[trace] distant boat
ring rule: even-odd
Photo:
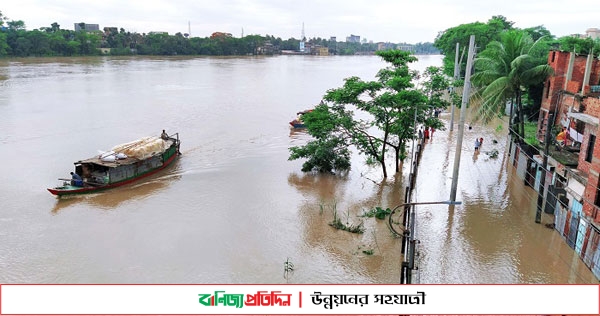
[[[310,109],[309,110],[305,110],[303,111],[297,112],[297,118],[289,122],[290,125],[294,128],[304,128],[306,127],[304,123],[301,118],[302,118],[302,114],[303,115],[314,110]]]
[[[172,164],[179,156],[180,142],[178,133],[169,136],[165,133],[159,137],[154,136],[142,138],[138,140],[116,146],[110,151],[91,158],[75,162],[75,170],[71,179],[58,179],[63,181],[63,185],[46,189],[51,193],[58,196],[66,195],[92,193],[128,184],[151,175]]]

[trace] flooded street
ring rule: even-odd
[[[385,64],[376,56],[339,57],[281,56],[273,57],[211,58],[53,58],[0,60],[0,172],[4,181],[0,182],[0,283],[398,283],[400,272],[400,239],[392,237],[383,219],[356,217],[376,206],[393,207],[402,203],[406,179],[401,175],[392,176],[381,185],[381,170],[364,165],[362,157],[354,156],[352,170],[345,176],[303,174],[300,170],[302,161],[288,161],[290,146],[303,144],[309,139],[305,132],[290,130],[288,123],[298,111],[317,105],[326,90],[342,86],[343,79],[354,75],[370,81]],[[503,159],[506,132],[494,132],[495,126],[466,133],[457,199],[464,203],[449,211],[447,206],[417,207],[420,250],[418,280],[422,283],[598,283],[593,275],[554,231],[533,223],[536,194],[519,180]],[[93,156],[115,145],[150,135],[159,135],[162,129],[180,134],[182,158],[172,166],[145,180],[101,193],[57,199],[45,190],[61,183],[55,179],[67,177],[75,161]],[[449,131],[436,131],[431,143],[426,144],[415,194],[419,202],[448,200],[455,146]],[[329,227],[335,210],[344,222],[364,223],[365,234],[357,235]],[[419,56],[418,71],[430,65],[441,65],[441,56]],[[472,141],[475,135],[486,138],[481,155],[473,156]],[[488,159],[484,152],[496,146],[500,152],[498,159]],[[286,277],[283,270],[286,259],[294,263],[294,272]]]
[[[418,276],[420,283],[482,283],[487,284],[510,283],[550,283],[555,284],[578,283],[598,283],[597,279],[555,230],[545,227],[543,223],[553,223],[553,216],[542,213],[542,224],[534,224],[537,196],[537,191],[523,185],[523,180],[516,175],[516,169],[507,163],[506,149],[507,139],[506,122],[497,120],[486,126],[474,125],[472,130],[465,128],[456,200],[463,203],[457,206],[429,205],[417,207],[417,237],[420,241],[420,252]],[[432,139],[425,144],[415,191],[418,201],[442,201],[449,200],[458,128],[456,123],[454,131],[437,131]],[[485,138],[479,153],[474,150],[475,138]],[[500,154],[494,159],[489,155],[496,149]],[[442,118],[449,123],[450,113],[445,113]],[[458,122],[459,111],[455,111],[455,123]]]

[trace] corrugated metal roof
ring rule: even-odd
[[[103,161],[97,156],[98,157],[87,158],[89,159],[81,160],[74,163],[77,164],[82,164],[89,163],[103,166],[111,168],[114,168],[123,165],[127,165],[135,163],[141,161],[138,159],[133,157],[129,157],[124,159],[118,159],[114,161]]]

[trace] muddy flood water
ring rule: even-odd
[[[402,203],[407,171],[382,181],[380,169],[366,166],[358,155],[353,158],[352,170],[344,176],[305,174],[300,171],[302,161],[288,161],[288,147],[305,143],[310,138],[302,131],[291,130],[288,123],[297,113],[318,103],[327,89],[341,86],[345,77],[357,76],[370,81],[385,64],[376,56],[338,57],[282,56],[253,58],[53,58],[0,60],[0,208],[0,283],[398,283],[400,276],[400,239],[393,237],[383,220],[357,217],[376,206],[393,207]],[[535,191],[524,187],[504,158],[505,133],[493,127],[477,127],[465,137],[457,199],[464,203],[449,210],[448,206],[417,207],[417,229],[420,242],[417,281],[424,283],[595,283],[599,282],[554,231],[534,223]],[[149,135],[159,135],[162,129],[180,134],[182,155],[175,165],[135,184],[96,194],[57,199],[45,189],[61,183],[56,179],[68,177],[75,161],[97,155],[98,151]],[[455,134],[439,130],[425,147],[415,195],[418,201],[447,200],[450,190]],[[365,234],[357,235],[329,227],[334,211],[345,221],[352,223],[364,222]],[[441,64],[441,56],[420,56],[414,70]],[[474,135],[486,138],[482,153],[475,157],[471,146]],[[484,152],[492,147],[492,139],[498,140],[499,158],[489,160]],[[295,272],[284,275],[284,262],[291,261]]]

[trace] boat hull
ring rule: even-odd
[[[291,128],[305,128],[306,126],[305,127],[304,123],[296,121],[296,120],[292,121],[288,123],[293,127]]]
[[[179,142],[175,145],[175,152],[169,157],[159,166],[129,178],[109,184],[96,186],[75,187],[75,186],[67,185],[60,187],[50,188],[46,189],[52,194],[58,196],[83,194],[94,193],[129,184],[150,176],[173,164],[174,161],[178,159],[179,153]]]

